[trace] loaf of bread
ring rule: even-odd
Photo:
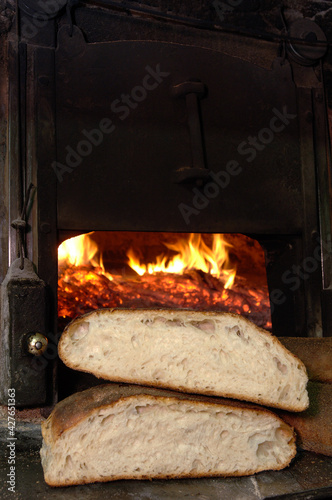
[[[50,486],[63,486],[121,479],[139,479],[249,475],[264,470],[279,470],[288,465],[297,452],[292,428],[271,412],[258,407],[250,408],[246,405],[202,396],[195,396],[143,387],[108,384],[91,388],[71,396],[56,405],[50,416],[42,425],[43,444],[41,450],[41,457],[45,480]]]
[[[244,400],[292,411],[302,411],[308,407],[307,374],[304,364],[286,349],[275,337],[241,316],[227,313],[200,312],[184,310],[122,310],[102,309],[87,314],[71,322],[62,334],[58,348],[59,356],[68,367],[91,373],[100,378],[107,380],[167,388],[185,392],[219,396]]]

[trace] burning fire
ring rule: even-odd
[[[205,238],[200,234],[192,234],[180,237],[175,241],[163,243],[165,250],[147,263],[145,259],[139,257],[142,253],[139,247],[136,251],[128,243],[126,257],[121,246],[123,257],[123,265],[127,259],[127,269],[132,269],[131,273],[115,271],[111,273],[106,271],[98,245],[93,239],[93,233],[88,233],[64,241],[58,248],[59,271],[58,292],[58,316],[67,322],[71,319],[90,310],[105,307],[123,307],[130,308],[149,307],[156,308],[160,307],[183,308],[234,312],[248,317],[261,326],[267,328],[271,327],[270,308],[267,285],[249,287],[245,278],[236,275],[236,269],[229,256],[230,250],[234,251],[233,245],[220,234],[213,234]]]
[[[86,233],[66,240],[58,247],[58,263],[60,268],[64,266],[70,267],[71,266],[92,266],[96,272],[105,276],[111,281],[113,280],[112,275],[106,272],[104,266],[102,256],[99,251],[98,245],[90,237],[91,233]]]
[[[224,240],[222,234],[213,234],[212,248],[208,247],[200,234],[191,233],[188,240],[179,239],[175,244],[164,243],[167,248],[178,253],[171,260],[165,255],[158,255],[155,263],[141,264],[137,256],[131,247],[127,253],[130,267],[142,276],[146,273],[153,274],[161,272],[166,273],[184,274],[184,272],[194,269],[221,278],[224,283],[224,288],[229,288],[233,285],[236,274],[236,269],[228,269],[229,264],[228,252],[227,248],[232,246]]]

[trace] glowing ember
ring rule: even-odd
[[[235,251],[231,244],[223,239],[223,235],[210,235],[209,245],[200,234],[192,234],[180,238],[174,242],[163,242],[166,251],[145,263],[140,253],[130,246],[124,258],[130,264],[120,272],[107,272],[104,267],[101,253],[96,242],[90,237],[92,233],[65,240],[59,248],[58,317],[64,319],[62,326],[71,319],[90,310],[104,307],[149,308],[165,307],[234,312],[246,316],[260,326],[271,328],[270,308],[267,285],[262,283],[248,286],[247,280],[240,276],[236,276],[235,266],[230,263],[229,250]]]

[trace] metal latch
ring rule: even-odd
[[[46,327],[47,323],[47,304],[46,285],[35,273],[32,262],[24,257],[24,265],[22,269],[20,257],[12,263],[1,286],[1,316],[0,339],[1,346],[0,373],[0,399],[2,404],[8,404],[8,389],[15,389],[16,406],[26,406],[41,405],[47,403],[46,370],[51,369],[50,362],[38,363],[36,357],[44,353],[48,343]]]

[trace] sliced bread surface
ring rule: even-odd
[[[304,411],[308,406],[308,395],[306,389],[308,378],[304,364],[268,332],[260,328],[241,316],[227,313],[200,312],[184,310],[120,310],[102,309],[87,314],[71,322],[62,333],[58,348],[60,357],[66,365],[73,369],[88,372],[107,380],[167,388],[185,392],[234,398],[292,411]]]
[[[58,403],[48,419],[42,424],[43,444],[41,450],[41,457],[45,480],[50,486],[63,486],[123,479],[139,479],[249,475],[264,470],[279,470],[288,465],[296,453],[295,439],[292,428],[268,410],[216,398],[188,395],[144,387],[109,384],[95,387],[73,395]]]

